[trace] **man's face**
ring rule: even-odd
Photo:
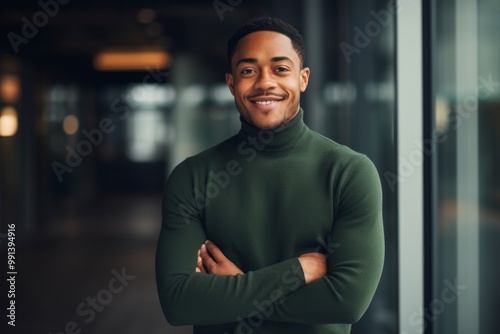
[[[236,50],[231,62],[232,73],[226,73],[226,81],[235,100],[237,108],[244,119],[259,128],[264,129],[270,129],[278,127],[296,116],[300,107],[300,93],[305,91],[308,82],[310,70],[306,68],[301,69],[300,59],[297,53],[293,48],[290,38],[280,33],[269,31],[259,31],[247,35],[238,42]]]

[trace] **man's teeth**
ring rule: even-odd
[[[277,101],[256,101],[257,104],[266,105],[268,105]]]

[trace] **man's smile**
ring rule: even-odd
[[[249,100],[249,101],[255,104],[266,106],[273,105],[284,100],[286,96],[285,94],[266,94],[264,95],[253,96],[247,99]]]
[[[284,98],[273,97],[267,96],[251,99],[248,100],[256,107],[257,110],[266,111],[270,111],[276,109],[274,108],[278,106],[278,104],[285,100],[284,99]]]
[[[280,102],[278,101],[273,100],[269,101],[255,101],[256,104],[267,105],[269,105],[273,103]]]

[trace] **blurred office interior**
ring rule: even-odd
[[[154,278],[154,254],[161,221],[161,193],[170,170],[183,159],[217,143],[239,131],[239,115],[224,80],[226,41],[234,30],[248,19],[260,16],[277,16],[298,28],[307,43],[306,63],[311,69],[311,82],[301,101],[309,128],[369,156],[378,168],[383,188],[386,258],[383,276],[372,304],[361,321],[353,326],[352,334],[434,333],[487,334],[498,333],[497,313],[500,308],[500,271],[496,257],[500,252],[500,104],[500,0],[403,0],[397,3],[389,0],[289,0],[206,0],[121,1],[99,0],[19,0],[0,3],[0,220],[2,272],[5,276],[8,228],[14,224],[16,237],[16,327],[12,333],[57,333],[80,329],[82,333],[190,333],[191,327],[172,327],[165,321],[159,305]],[[130,278],[116,294],[106,290],[111,279],[124,271]],[[410,66],[402,66],[407,53],[417,58]],[[92,297],[102,302],[95,309],[90,306]],[[418,81],[404,73],[416,70]],[[417,90],[403,94],[413,84]],[[2,311],[6,299],[2,290]]]

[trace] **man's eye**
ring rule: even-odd
[[[277,69],[276,67],[276,72],[281,72],[279,73],[286,72],[288,71],[288,68],[284,67],[278,67]]]
[[[251,74],[255,72],[253,69],[245,69],[240,72],[243,74]]]

